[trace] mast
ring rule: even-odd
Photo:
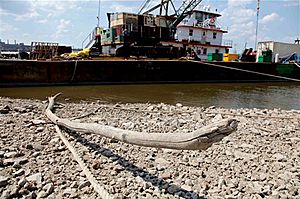
[[[256,28],[255,43],[255,50],[257,50],[257,45],[258,31],[258,24],[259,16],[260,4],[260,0],[258,0],[257,3],[257,15],[256,24]]]
[[[97,26],[99,29],[100,25],[100,6],[101,0],[99,0],[98,7],[98,11],[97,22]]]

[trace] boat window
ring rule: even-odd
[[[214,32],[213,35],[213,39],[216,39],[217,33]]]
[[[193,29],[190,29],[189,32],[189,36],[193,36]]]
[[[207,48],[204,48],[203,50],[203,54],[206,55],[207,53]]]
[[[207,35],[206,34],[205,30],[204,32],[203,30],[203,36]]]

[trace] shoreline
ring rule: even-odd
[[[150,148],[135,146],[111,140],[95,135],[63,132],[87,165],[100,185],[116,198],[214,198],[218,197],[225,198],[275,198],[279,197],[296,198],[300,196],[300,124],[300,110],[262,109],[229,109],[214,107],[190,107],[179,104],[173,105],[161,104],[99,104],[100,101],[72,103],[60,98],[61,106],[55,110],[58,117],[71,118],[94,112],[88,116],[76,120],[82,122],[93,122],[125,129],[148,133],[153,132],[190,132],[221,118],[236,118],[239,122],[238,130],[206,150],[200,151],[187,151]],[[0,97],[0,134],[1,138],[0,161],[0,192],[1,198],[17,197],[32,198],[97,198],[98,196],[65,146],[56,133],[53,125],[43,112],[48,102],[46,101]]]

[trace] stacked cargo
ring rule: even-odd
[[[238,59],[238,54],[233,54],[225,53],[224,56],[223,61],[228,62],[233,61],[237,61]]]
[[[107,16],[109,17],[109,22],[110,30],[103,30],[101,34],[102,39],[101,42],[102,45],[115,44],[131,43],[134,42],[141,46],[146,45],[153,45],[157,44],[161,40],[170,40],[170,30],[168,26],[168,21],[166,17],[160,16],[154,16],[150,14],[142,14],[142,15],[127,13],[111,13]]]
[[[222,61],[223,59],[223,54],[217,53],[208,53],[208,61]]]
[[[272,62],[272,51],[270,50],[265,50],[267,51],[262,51],[262,56],[261,54],[258,58],[258,62]]]

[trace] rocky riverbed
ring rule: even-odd
[[[268,198],[300,198],[300,110],[227,109],[214,107],[189,107],[178,104],[174,105],[158,104],[109,104],[98,101],[90,102],[71,103],[61,97],[55,113],[60,117],[73,119],[82,122],[94,122],[105,125],[148,133],[153,132],[191,132],[205,125],[224,118],[236,118],[239,122],[238,130],[204,151],[184,151],[150,148],[135,146],[104,138],[96,135],[62,131],[75,148],[95,177],[100,185],[116,198]],[[74,158],[57,134],[53,125],[43,112],[49,102],[36,100],[0,98],[0,198],[99,198]]]

